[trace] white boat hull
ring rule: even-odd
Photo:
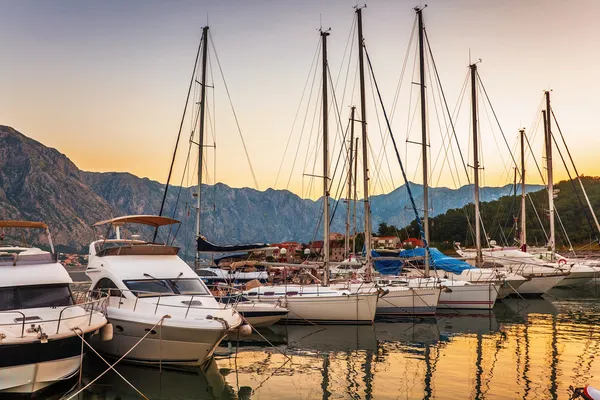
[[[136,321],[110,316],[109,321],[113,324],[114,330],[113,340],[107,341],[102,341],[97,337],[93,342],[94,347],[100,352],[112,357],[118,358],[126,354],[126,359],[131,362],[150,364],[155,364],[159,363],[192,366],[203,365],[212,355],[215,349],[228,332],[224,329],[202,329],[168,325],[168,318],[163,324],[163,329],[159,326],[153,328],[154,324]],[[137,344],[147,332],[153,330],[144,340]]]
[[[480,309],[491,310],[493,307],[499,292],[497,285],[492,283],[486,284],[475,284],[456,286],[447,286],[441,291],[438,309]]]
[[[289,296],[281,299],[281,303],[288,309],[289,313],[283,320],[288,322],[299,323],[334,324],[372,324],[375,316],[378,302],[378,293],[372,293],[368,294],[350,294],[333,296],[329,295],[318,296],[314,295],[308,296]],[[262,297],[257,301],[264,302],[279,302],[279,298],[268,298]]]
[[[389,290],[389,293],[381,297],[377,304],[377,316],[383,316],[434,315],[438,306],[440,295],[440,288],[408,288],[408,290],[394,290],[394,288],[383,288],[383,290]]]
[[[552,288],[562,281],[566,277],[563,275],[548,275],[544,276],[532,276],[530,280],[529,280],[519,287],[518,292],[521,295],[536,295],[538,296],[548,292]]]
[[[555,287],[562,287],[577,286],[585,284],[591,281],[596,276],[596,272],[592,270],[588,272],[589,271],[576,271],[570,270],[569,275],[565,276],[562,280],[555,285]]]
[[[34,393],[46,388],[52,384],[67,380],[71,378],[78,373],[81,363],[80,355],[72,357],[37,363],[23,365],[19,365],[0,369],[0,392],[5,393],[20,393],[25,394]]]

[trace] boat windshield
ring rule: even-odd
[[[137,297],[156,297],[162,295],[174,295],[178,294],[191,295],[205,295],[209,294],[207,290],[200,280],[195,278],[191,278],[187,279],[155,279],[133,280],[127,280],[123,282]]]
[[[180,294],[193,295],[207,295],[208,293],[206,288],[199,279],[191,278],[189,279],[174,279],[169,281],[172,285],[176,292]]]
[[[28,286],[6,287],[0,288],[0,311],[5,311],[25,309],[51,307],[68,306],[73,304],[73,300],[69,288],[68,284],[34,285]]]

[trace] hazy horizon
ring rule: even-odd
[[[354,16],[355,1],[305,2],[300,4],[290,1],[222,2],[194,1],[161,2],[23,1],[0,0],[4,11],[0,17],[0,50],[4,56],[0,71],[0,122],[67,155],[82,170],[96,172],[125,172],[165,183],[202,26],[208,23],[261,190],[287,188],[302,197],[318,198],[320,184],[302,176],[319,170],[319,160],[315,160],[318,129],[308,144],[309,129],[299,140],[300,115],[290,146],[299,143],[299,161],[291,172],[293,153],[289,150],[276,186],[275,181],[317,44],[319,25],[333,28],[329,40],[329,63],[333,80],[337,80]],[[600,37],[600,26],[594,23],[600,4],[584,0],[576,5],[542,0],[527,2],[512,1],[434,0],[424,12],[425,25],[451,111],[458,101],[470,60],[483,59],[478,69],[510,145],[514,146],[519,127],[527,128],[538,162],[542,162],[542,145],[537,112],[544,90],[551,88],[553,107],[581,174],[600,175],[600,167],[595,164],[595,152],[600,140],[594,129],[596,104],[586,93],[597,91],[595,43]],[[387,109],[392,106],[414,20],[414,1],[369,1],[363,12],[365,41]],[[216,165],[216,178],[210,170],[207,183],[219,181],[233,187],[255,187],[227,100],[216,98],[217,154],[209,154],[210,165]],[[411,55],[392,126],[411,182],[421,183],[419,148],[406,142],[419,140],[420,124],[412,122],[415,104],[414,61]],[[380,156],[385,140],[381,115],[371,110],[375,100],[371,91],[367,97],[371,166],[372,194],[386,193],[403,183],[389,142],[385,147],[388,159]],[[479,108],[485,186],[503,186],[513,181],[508,154],[488,108]],[[432,101],[428,99],[431,152],[431,186],[452,188],[467,184],[467,177],[455,178],[463,166],[447,167],[441,144],[445,129]],[[469,86],[455,127],[463,153],[470,154]],[[348,120],[348,106],[359,102],[355,92],[339,105],[341,121]],[[526,167],[528,183],[542,183],[530,156]],[[568,178],[557,153],[553,154],[556,181]],[[336,149],[336,120],[330,117],[331,148]],[[183,167],[180,159],[173,183],[179,184]],[[338,154],[331,154],[332,172]],[[182,141],[187,142],[189,131],[184,130]],[[215,78],[215,92],[223,90]]]

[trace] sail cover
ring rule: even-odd
[[[264,243],[249,244],[231,245],[225,245],[223,246],[214,244],[208,241],[202,237],[197,238],[197,248],[198,252],[217,253],[225,253],[246,251],[262,249],[270,246]]]
[[[373,262],[375,270],[384,275],[396,275],[400,274],[402,267],[403,263],[401,259],[397,258],[393,259],[388,258],[386,259],[377,259],[381,257],[386,257],[386,254],[381,254],[372,249]]]
[[[442,253],[436,248],[429,248],[430,255],[432,262],[434,268],[457,274],[461,274],[465,270],[474,268],[466,262],[453,258]],[[400,253],[400,257],[402,258],[425,257],[425,248],[416,248],[412,249],[404,250]]]

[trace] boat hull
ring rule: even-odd
[[[314,296],[288,296],[280,299],[289,312],[287,316],[281,320],[290,323],[342,324],[372,324],[375,317],[378,301],[379,293],[372,293],[368,294],[350,294],[331,296],[332,295]],[[262,297],[257,301],[274,302],[280,302],[279,298],[269,299]]]
[[[553,287],[562,287],[577,286],[585,284],[589,282],[596,277],[596,271],[575,271],[571,270],[567,276],[566,276]]]
[[[33,343],[8,345],[0,345],[0,393],[13,393],[30,394],[38,392],[56,383],[68,380],[78,373],[81,366],[82,355],[82,341],[78,336],[71,336],[66,338],[48,341],[48,343],[42,343],[38,341]],[[85,340],[89,339],[92,333],[88,333]],[[85,345],[83,351],[87,351]]]
[[[96,337],[92,344],[98,351],[114,358],[119,358],[126,354],[125,359],[131,362],[146,364],[156,364],[161,363],[188,366],[196,366],[203,365],[212,355],[215,349],[228,332],[224,329],[203,329],[180,326],[172,326],[164,322],[162,328],[153,324],[110,316],[109,320],[114,326],[114,334],[111,341],[102,341]],[[150,334],[145,339],[140,341],[150,330]]]
[[[267,311],[263,312],[259,311],[245,311],[237,310],[244,318],[249,324],[256,328],[261,327],[268,327],[278,322],[288,314],[288,311]]]
[[[518,288],[518,295],[531,296],[540,296],[548,291],[562,281],[565,277],[565,275],[548,275],[544,276],[531,276],[529,280],[523,284]]]
[[[480,309],[491,310],[493,307],[499,292],[497,285],[492,283],[486,284],[476,284],[456,286],[447,286],[441,291],[438,309]]]
[[[409,290],[394,290],[394,288],[388,288],[389,292],[378,300],[376,312],[377,316],[400,316],[423,315],[434,315],[437,309],[440,297],[440,288],[409,288]]]

